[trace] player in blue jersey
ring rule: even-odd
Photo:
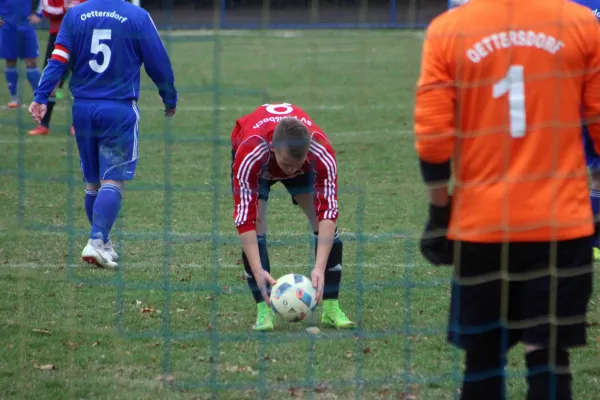
[[[136,102],[139,96],[140,84],[140,69],[143,64],[147,73],[157,86],[165,108],[165,116],[175,115],[178,96],[174,84],[174,77],[170,60],[150,15],[143,9],[121,0],[91,0],[67,11],[59,31],[54,50],[43,75],[29,110],[33,118],[39,123],[45,114],[48,98],[63,75],[70,60],[73,68],[69,86],[74,99],[72,113],[83,176],[86,183],[85,208],[91,227],[90,237],[82,253],[82,259],[89,263],[105,267],[117,267],[117,254],[114,250],[109,235],[120,210],[124,181],[133,180],[138,156],[138,128],[140,116]]]
[[[586,159],[591,179],[590,188],[590,198],[594,215],[598,215],[600,212],[600,155],[597,154],[594,149],[593,143],[588,133],[587,128],[583,126],[583,131]],[[600,0],[572,0],[575,2],[590,8],[595,16],[600,20]],[[593,238],[594,254],[594,261],[600,261],[600,240],[597,236]]]
[[[38,42],[34,25],[40,22],[42,17],[42,7],[41,0],[35,13],[32,12],[32,2],[25,0],[0,0],[0,58],[6,60],[5,76],[10,94],[9,109],[18,107],[18,78],[17,59],[25,60],[27,78],[33,90],[37,88],[40,77],[40,72],[37,66],[37,59],[39,55]]]

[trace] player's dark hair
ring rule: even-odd
[[[291,157],[296,160],[301,160],[305,158],[309,150],[311,139],[310,133],[306,125],[296,118],[286,117],[281,120],[276,127],[273,134],[273,139],[272,143],[274,147],[281,147],[287,149]]]

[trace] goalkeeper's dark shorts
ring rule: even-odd
[[[292,178],[280,180],[272,180],[261,177],[259,181],[259,188],[258,199],[268,201],[271,187],[278,182],[281,182],[292,197],[293,204],[298,205],[294,199],[294,196],[304,194],[314,193],[314,177],[313,172],[296,176]],[[232,148],[232,172],[231,179],[232,191],[233,189],[233,165],[235,157],[235,152]]]
[[[577,239],[557,242],[553,245],[549,243],[521,243],[489,244],[465,242],[458,243],[458,250],[455,254],[455,274],[452,285],[448,339],[453,344],[465,350],[494,347],[503,353],[518,342],[545,347],[555,344],[559,349],[586,345],[586,315],[593,285],[593,252],[590,237]],[[506,271],[511,279],[505,279]]]

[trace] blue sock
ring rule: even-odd
[[[85,190],[85,210],[91,227],[93,224],[93,212],[94,206],[98,193],[98,191],[94,190]]]
[[[592,208],[594,218],[598,217],[597,216],[600,211],[600,190],[593,190],[593,188],[590,192],[590,197]],[[592,242],[594,247],[600,248],[600,241],[598,238],[594,237]]]
[[[36,66],[32,68],[27,68],[26,71],[27,78],[32,88],[32,92],[36,90],[40,81],[41,75],[39,70]]]
[[[103,239],[104,242],[108,241],[110,232],[118,216],[121,207],[122,193],[120,188],[111,184],[105,184],[99,189],[93,208],[93,219],[90,239]]]
[[[13,98],[17,96],[18,80],[18,70],[15,66],[15,68],[6,68],[5,71],[5,76],[8,87],[10,94]]]

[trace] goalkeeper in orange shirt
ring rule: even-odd
[[[465,371],[461,394],[461,400],[505,400],[506,353],[519,341],[525,345],[528,390],[527,400],[572,399],[569,348],[586,345],[586,316],[593,286],[592,243],[595,229],[588,191],[588,181],[581,130],[581,110],[597,153],[600,147],[600,25],[589,9],[565,0],[475,0],[440,16],[427,28],[415,107],[416,146],[429,196],[429,217],[420,245],[421,253],[434,265],[454,265],[448,334],[449,342],[465,350]],[[447,186],[453,174],[454,187],[451,197]]]

